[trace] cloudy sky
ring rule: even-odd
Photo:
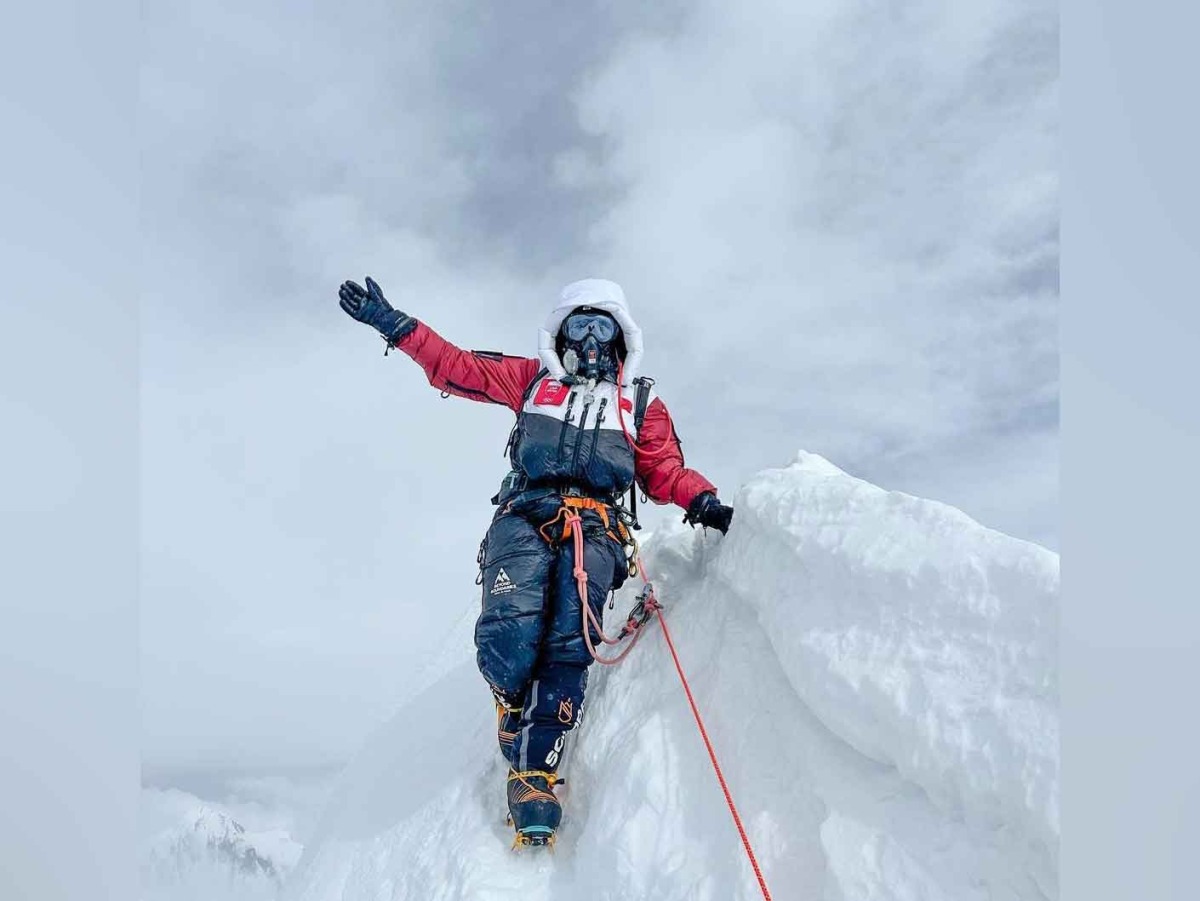
[[[371,273],[394,302],[463,346],[534,354],[537,327],[563,282],[595,275],[620,281],[647,336],[646,366],[674,414],[689,460],[732,497],[745,477],[807,448],[880,485],[950,502],[989,526],[1057,548],[1058,44],[1057,6],[1043,0],[685,3],[437,3],[349,0],[341,4],[211,0],[145,6],[141,79],[142,214],[143,738],[147,768],[298,767],[342,761],[412,688],[435,650],[475,602],[474,553],[489,518],[511,416],[504,409],[439,398],[414,366],[336,308],[336,285]]]

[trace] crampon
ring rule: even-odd
[[[554,847],[557,829],[561,819],[561,806],[553,791],[553,787],[558,780],[555,775],[541,771],[509,772],[508,781],[509,822],[515,829],[513,850],[531,847]]]
[[[538,831],[546,827],[530,827],[524,832],[518,831],[514,838],[512,849],[516,851],[534,847],[546,847],[553,852],[556,842],[556,833],[547,831],[546,832]]]

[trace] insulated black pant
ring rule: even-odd
[[[520,724],[509,759],[518,770],[556,771],[566,733],[581,722],[588,669],[593,660],[582,635],[580,598],[573,573],[575,553],[571,539],[552,545],[539,534],[538,526],[553,518],[558,503],[539,504],[523,513],[504,508],[493,521],[485,539],[482,567],[482,610],[475,628],[478,667],[489,684],[508,698],[524,703]],[[599,619],[610,589],[620,587],[628,573],[622,547],[606,530],[597,511],[582,510],[585,542],[584,564],[588,575],[588,602]],[[593,644],[599,645],[599,637],[592,631]]]

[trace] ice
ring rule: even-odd
[[[852,477],[815,454],[801,453],[790,466],[758,474],[737,494],[733,527],[726,538],[676,525],[650,538],[644,555],[684,668],[775,899],[1003,901],[1057,897],[1059,757],[1057,683],[1058,556],[983,527],[953,507],[882,489]],[[466,653],[371,739],[345,773],[319,829],[285,884],[290,901],[557,899],[722,901],[761,898],[657,623],[626,662],[613,669],[594,667],[583,726],[575,737],[556,852],[512,852],[489,694]],[[627,589],[617,604],[617,616],[633,602]]]

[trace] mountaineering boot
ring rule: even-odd
[[[562,813],[561,806],[552,789],[558,777],[551,773],[533,770],[519,772],[510,769],[507,785],[507,795],[511,821],[516,833],[513,847],[554,845],[556,832],[560,822]]]
[[[497,728],[497,736],[500,750],[505,759],[511,763],[511,752],[514,740],[518,732],[522,709],[509,707],[497,697],[496,702]]]

